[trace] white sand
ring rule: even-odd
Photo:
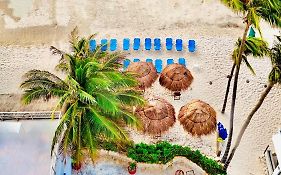
[[[13,5],[16,1],[11,4],[0,3],[0,28],[0,77],[1,81],[0,94],[15,94],[14,96],[0,95],[1,101],[0,111],[23,110],[48,110],[55,102],[53,101],[46,105],[23,107],[19,104],[19,99],[21,76],[27,71],[34,68],[48,70],[54,72],[54,68],[59,58],[50,54],[49,46],[53,45],[63,49],[69,48],[66,43],[69,32],[77,25],[83,34],[87,35],[98,31],[97,39],[115,37],[120,41],[125,37],[142,37],[159,37],[163,39],[167,37],[183,38],[186,44],[187,39],[195,39],[198,45],[196,53],[182,52],[131,51],[127,58],[159,58],[163,59],[185,57],[189,68],[194,76],[194,81],[191,89],[183,93],[180,101],[174,101],[167,91],[157,83],[147,92],[167,98],[175,107],[177,112],[181,106],[193,99],[200,99],[212,105],[217,111],[219,121],[223,121],[227,127],[229,117],[228,113],[222,116],[220,112],[227,80],[226,76],[230,72],[231,64],[230,55],[237,37],[242,35],[243,29],[240,17],[234,14],[215,0],[209,0],[203,4],[198,0],[185,1],[181,0],[110,0],[106,1],[98,0],[94,1],[86,0],[77,1],[73,0],[34,0],[32,6],[24,4]],[[274,88],[255,117],[246,133],[229,169],[229,174],[234,175],[264,174],[264,166],[260,160],[267,145],[271,143],[271,137],[281,125],[280,106],[281,101],[280,97],[281,93],[280,87]],[[243,66],[241,71],[235,119],[235,139],[236,134],[244,119],[256,102],[266,83],[267,75],[270,69],[270,63],[268,59],[254,61],[250,59],[258,76],[254,76]],[[214,156],[215,147],[214,136],[205,137],[201,139],[193,138],[184,132],[180,124],[176,123],[163,138],[175,143],[197,148],[208,155]],[[133,133],[135,141],[154,142],[149,137]],[[266,29],[265,38],[272,38],[272,32]],[[8,8],[15,8],[15,12],[11,12]],[[248,78],[250,83],[245,83]],[[27,9],[19,11],[19,8]],[[213,84],[209,85],[210,80]]]

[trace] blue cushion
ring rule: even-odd
[[[189,47],[189,52],[194,52],[196,48],[194,47],[196,47],[195,44],[195,40],[189,40],[188,49]]]
[[[132,62],[140,62],[140,59],[136,58],[132,60],[134,61]]]
[[[178,63],[184,66],[186,66],[186,62],[185,58],[179,58],[178,61]]]
[[[147,57],[146,62],[153,62],[153,60],[149,58],[148,59]]]
[[[172,38],[166,38],[166,49],[168,50],[172,50],[173,45],[173,41]]]
[[[151,50],[151,38],[145,38],[145,50]]]
[[[172,59],[167,59],[167,65],[174,64],[174,60]]]
[[[96,41],[94,40],[90,40],[90,44],[89,42],[90,46],[90,51],[93,52],[96,48]]]
[[[182,46],[183,48],[182,43],[182,39],[177,39],[176,42],[176,50],[178,51],[182,51]]]
[[[129,59],[125,59],[123,62],[123,70],[126,70],[130,64],[130,60]]]
[[[140,38],[134,38],[133,49],[135,50],[139,50],[140,48]]]
[[[106,51],[107,49],[107,39],[102,39],[101,42],[101,51]]]
[[[160,38],[155,38],[154,41],[154,49],[156,50],[160,50],[161,48],[161,42]]]
[[[155,66],[157,73],[161,73],[162,71],[162,60],[158,59],[156,59],[155,62]]]
[[[115,39],[111,39],[110,42],[110,51],[115,51],[117,48],[117,40]]]
[[[123,50],[127,50],[125,51],[129,50],[130,44],[130,39],[128,38],[124,38],[123,41]]]

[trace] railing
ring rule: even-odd
[[[0,121],[11,120],[32,120],[37,119],[35,120],[42,119],[52,119],[51,114],[53,113],[50,111],[42,111],[38,112],[0,112]],[[54,119],[60,119],[61,113],[62,112],[56,111],[54,114],[53,120]]]

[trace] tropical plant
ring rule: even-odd
[[[229,137],[227,143],[226,149],[221,161],[224,163],[226,162],[230,149],[232,140],[233,128],[233,124],[235,108],[236,103],[237,89],[239,75],[241,63],[243,59],[243,55],[245,50],[245,44],[247,39],[247,35],[250,27],[251,26],[255,27],[259,32],[262,37],[260,26],[259,24],[262,19],[269,23],[270,25],[275,26],[281,27],[281,0],[221,0],[221,2],[233,10],[234,12],[244,14],[244,19],[245,27],[243,36],[241,40],[241,44],[238,52],[234,62],[235,66],[235,70],[232,96],[230,116],[230,120]],[[231,81],[231,76],[228,81]]]
[[[231,161],[235,153],[247,128],[250,123],[251,120],[255,113],[256,113],[263,103],[265,99],[275,84],[281,84],[281,37],[279,36],[277,36],[277,42],[276,42],[271,50],[271,54],[270,54],[272,66],[272,69],[268,77],[268,82],[269,82],[266,89],[265,89],[257,103],[248,116],[240,130],[239,134],[236,141],[226,162],[224,166],[226,168],[227,168]]]
[[[60,144],[59,149],[64,156],[70,155],[76,164],[80,165],[86,152],[94,161],[94,156],[99,143],[97,142],[102,138],[109,139],[118,142],[127,142],[129,139],[126,132],[123,128],[126,124],[132,126],[139,126],[138,119],[132,114],[132,107],[136,105],[141,105],[146,103],[140,93],[134,89],[138,84],[132,75],[118,70],[122,65],[118,63],[124,58],[119,56],[121,54],[102,52],[99,47],[93,52],[89,52],[89,42],[92,37],[79,39],[77,35],[77,28],[71,34],[71,42],[72,52],[68,53],[62,52],[54,47],[50,47],[54,54],[60,54],[61,58],[59,63],[56,68],[63,71],[67,77],[64,80],[53,74],[47,71],[35,70],[28,71],[24,77],[25,79],[21,86],[24,91],[22,98],[23,103],[28,104],[37,99],[42,98],[48,99],[52,97],[59,97],[59,102],[53,111],[62,108],[62,117],[60,123],[56,129],[52,144],[51,153],[53,153],[55,144]]]

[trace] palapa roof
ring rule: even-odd
[[[129,65],[127,71],[130,72],[134,73],[136,75],[136,79],[138,80],[140,84],[140,88],[143,89],[150,87],[156,80],[158,76],[158,75],[154,66],[151,62],[134,62]]]
[[[216,113],[214,109],[208,104],[200,100],[192,100],[191,102],[182,107],[181,108],[179,113],[178,118],[180,122],[183,126],[185,130],[193,135],[201,136],[203,135],[207,135],[211,133],[216,130],[216,123],[217,125],[216,117]]]
[[[137,108],[135,112],[142,122],[143,126],[143,128],[142,128],[144,132],[149,134],[154,135],[160,134],[168,130],[174,124],[176,120],[175,115],[175,110],[173,106],[165,100],[161,98],[157,97],[153,97],[149,99],[148,100],[148,105],[144,107],[138,108]]]
[[[162,86],[172,91],[179,91],[188,89],[188,88],[191,84],[193,80],[193,77],[191,73],[185,66],[176,63],[174,64],[168,65],[163,71],[160,76],[159,81]]]

